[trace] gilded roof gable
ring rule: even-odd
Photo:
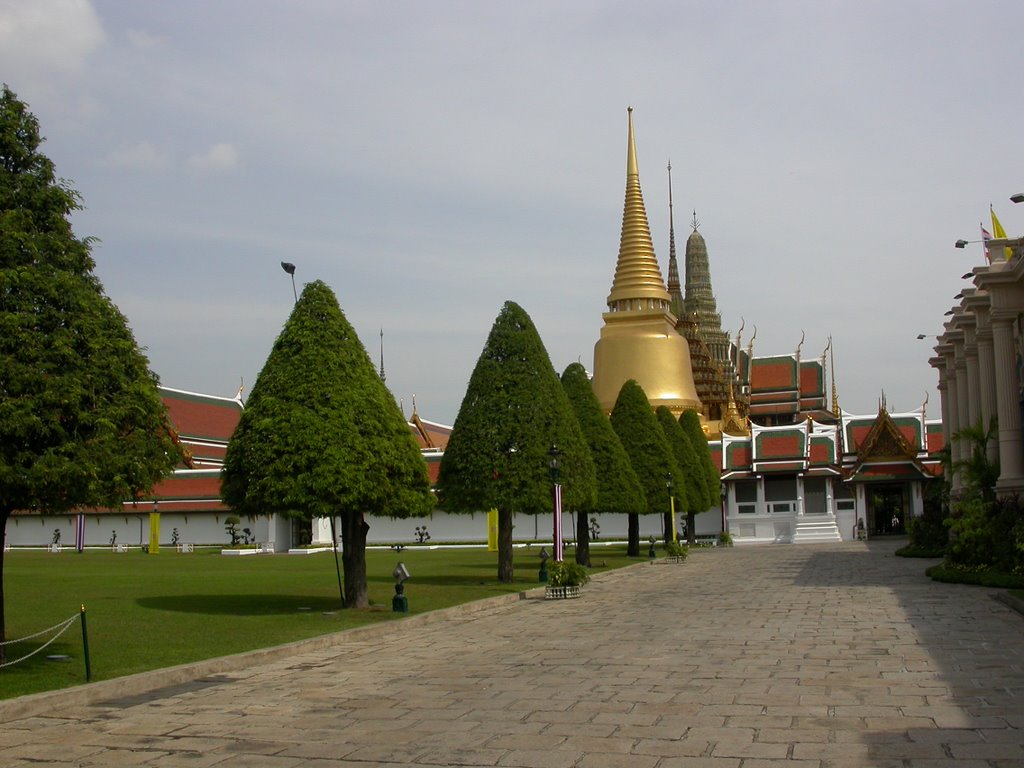
[[[916,460],[918,450],[910,442],[897,426],[887,411],[881,409],[873,425],[858,447],[857,454],[859,462],[899,461]]]

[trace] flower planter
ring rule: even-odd
[[[545,599],[570,599],[579,598],[581,594],[581,588],[578,586],[545,586]]]

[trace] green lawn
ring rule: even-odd
[[[348,628],[402,618],[390,610],[394,581],[390,573],[401,559],[413,575],[406,588],[411,615],[537,586],[539,546],[515,550],[515,584],[496,582],[496,554],[482,549],[434,550],[410,547],[401,552],[371,549],[367,554],[371,610],[340,610],[334,559],[329,552],[306,556],[270,555],[227,557],[214,550],[181,555],[167,549],[153,556],[134,551],[124,555],[98,551],[53,553],[14,550],[5,554],[6,637],[25,637],[78,614],[82,605],[86,607],[93,681],[295,641]],[[77,685],[85,681],[81,629],[78,621],[39,656],[0,671],[0,698]],[[625,556],[625,546],[592,547],[593,573],[639,562]],[[20,657],[36,646],[21,644],[8,647],[8,660]],[[45,655],[71,655],[69,662],[47,661]]]

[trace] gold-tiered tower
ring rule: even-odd
[[[602,409],[611,412],[623,383],[630,379],[637,380],[654,408],[666,405],[677,415],[686,409],[703,410],[695,387],[687,341],[675,330],[676,318],[670,307],[670,299],[655,255],[640,185],[632,120],[632,107],[628,111],[627,168],[625,199],[618,260],[599,341],[595,344],[593,386]]]

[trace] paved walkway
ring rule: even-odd
[[[765,546],[696,552],[684,565],[641,565],[595,580],[577,601],[522,600],[429,623],[409,623],[344,639],[333,646],[139,695],[62,708],[0,725],[0,765],[12,767],[49,765],[328,768],[335,766],[534,766],[538,768],[763,768],[769,766],[907,768],[992,768],[1024,765],[1024,619],[981,589],[932,583],[922,575],[924,563],[892,557],[893,544]]]

